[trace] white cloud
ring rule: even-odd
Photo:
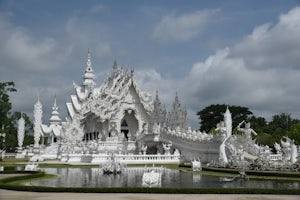
[[[54,38],[46,37],[40,40],[36,40],[32,34],[28,32],[29,31],[22,27],[15,27],[10,24],[7,17],[0,20],[0,35],[1,39],[0,44],[1,45],[0,52],[2,73],[6,73],[3,71],[6,67],[7,72],[20,70],[21,71],[36,71],[51,70],[57,68],[58,64],[61,60],[54,55],[58,51],[57,46],[57,42]]]
[[[198,62],[193,65],[188,75],[181,79],[163,77],[155,72],[149,73],[149,77],[148,81],[142,83],[151,88],[158,88],[161,94],[166,95],[166,102],[171,105],[173,98],[172,94],[177,89],[182,102],[190,112],[189,117],[193,127],[198,127],[196,112],[211,104],[225,104],[245,106],[249,108],[257,115],[267,117],[284,112],[289,113],[294,117],[300,118],[300,112],[298,111],[300,107],[300,92],[298,83],[300,79],[300,62],[299,58],[300,50],[300,8],[297,7],[285,14],[281,15],[278,22],[272,26],[271,24],[264,24],[255,28],[252,33],[245,37],[242,41],[238,42],[230,48],[221,49],[203,61]]]
[[[247,63],[247,67],[258,69],[275,68],[300,68],[300,59],[299,61],[300,50],[299,45],[300,47],[300,7],[296,7],[287,13],[280,16],[277,24],[271,26],[271,24],[266,24],[256,27],[250,35],[246,37],[239,43],[233,48],[233,52],[234,56],[239,56],[244,58],[246,63]]]
[[[185,41],[190,39],[200,34],[205,28],[207,24],[215,14],[218,10],[200,10],[202,11],[197,11],[193,13],[189,13],[177,16],[175,13],[168,14],[162,17],[161,21],[157,24],[152,34],[152,38],[163,41],[170,41],[174,40]]]
[[[275,25],[265,24],[254,28],[253,32],[231,48],[220,50],[213,55],[209,56],[205,61],[196,63],[193,67],[190,73],[185,79],[183,96],[187,96],[187,104],[192,106],[194,109],[200,109],[213,103],[221,103],[234,104],[248,107],[257,114],[272,115],[283,112],[290,113],[295,117],[300,118],[299,112],[297,111],[300,106],[299,97],[300,64],[299,56],[300,36],[300,9],[298,6],[287,13],[280,16],[279,21]]]
[[[175,80],[171,78],[163,77],[160,73],[153,69],[141,69],[135,71],[135,80],[136,78],[138,84],[141,88],[143,90],[147,91],[151,93],[152,97],[154,97],[156,90],[160,93],[159,94],[161,100],[166,106],[171,104],[173,100],[173,97],[175,97],[176,90],[178,86],[178,82]]]

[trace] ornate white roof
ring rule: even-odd
[[[68,112],[71,118],[77,113],[83,118],[89,114],[93,113],[95,115],[102,121],[108,120],[114,118],[117,113],[121,108],[122,103],[134,104],[137,103],[141,105],[145,109],[146,113],[150,114],[152,110],[151,103],[151,99],[149,94],[140,90],[137,86],[136,82],[134,78],[134,70],[129,70],[119,67],[115,61],[113,65],[113,70],[107,79],[105,83],[97,87],[93,84],[89,87],[85,84],[87,79],[92,81],[91,77],[94,77],[92,69],[90,57],[90,53],[89,53],[87,65],[87,68],[84,75],[84,80],[83,85],[79,86],[74,83],[76,95],[71,95],[71,102],[67,103]],[[130,92],[135,94],[138,98],[133,98],[128,95]]]

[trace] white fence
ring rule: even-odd
[[[175,163],[179,163],[180,161],[180,155],[131,155],[115,154],[113,157],[115,160],[121,163],[128,164],[160,164]],[[61,161],[65,162],[74,163],[82,162],[80,163],[87,163],[100,164],[106,162],[110,157],[111,159],[111,155],[103,154],[68,154],[62,155],[61,160]]]
[[[271,154],[273,155],[269,155],[269,160],[275,161],[282,160],[282,154]]]
[[[3,155],[4,159],[6,156],[7,158],[10,157],[15,157],[16,155],[16,153],[5,153],[4,151]]]

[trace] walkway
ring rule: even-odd
[[[197,195],[177,194],[129,194],[101,193],[89,193],[91,194],[83,193],[48,193],[28,192],[24,192],[4,190],[0,190],[0,199],[3,200],[51,200],[55,199],[74,200],[92,200],[97,199],[102,200],[100,199],[111,200],[141,200],[139,199],[148,200],[183,200],[181,199],[190,200],[251,200],[299,200],[300,196],[294,195],[223,195],[207,194],[203,195],[195,194]]]

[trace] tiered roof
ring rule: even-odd
[[[82,118],[91,113],[99,117],[101,121],[109,120],[114,117],[114,116],[120,109],[121,103],[129,99],[125,99],[130,89],[133,88],[138,97],[139,102],[143,107],[148,114],[152,111],[150,100],[150,94],[140,91],[134,79],[134,70],[127,70],[119,67],[115,61],[113,65],[113,71],[109,76],[104,84],[99,87],[95,87],[94,88],[95,84],[91,84],[92,87],[86,87],[87,79],[92,83],[91,79],[88,77],[94,77],[92,69],[90,57],[90,53],[89,53],[87,65],[90,69],[87,77],[87,69],[85,72],[83,85],[79,86],[74,84],[76,95],[71,95],[71,102],[67,103],[67,107],[71,118],[77,113],[81,115],[81,119]]]

